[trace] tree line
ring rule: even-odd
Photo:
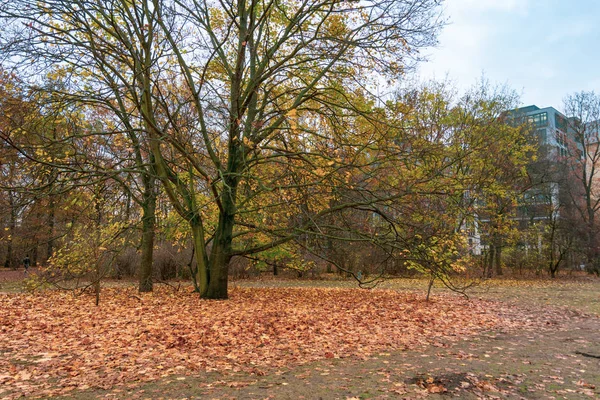
[[[433,45],[443,24],[438,0],[311,1],[251,0],[244,1],[114,0],[97,2],[7,0],[0,4],[2,66],[0,133],[2,140],[2,249],[6,266],[14,265],[18,252],[28,251],[60,277],[93,277],[96,283],[117,264],[127,248],[139,251],[139,291],[152,291],[154,251],[157,241],[188,250],[186,266],[197,291],[205,298],[226,298],[231,265],[239,259],[274,269],[291,268],[301,271],[318,262],[366,281],[361,272],[370,270],[370,278],[410,267],[453,286],[450,276],[483,261],[487,273],[502,273],[502,249],[514,242],[515,214],[523,194],[543,181],[530,169],[539,153],[530,125],[507,123],[505,111],[517,107],[518,97],[483,82],[459,97],[446,83],[432,83],[401,90],[382,100],[373,93],[382,82],[401,82],[427,46]],[[536,227],[540,235],[520,247],[536,252],[539,236],[547,243],[547,223]],[[485,257],[474,250],[473,237],[484,240]],[[552,241],[553,258],[564,244],[562,237]],[[588,231],[587,249],[598,239]],[[569,174],[581,174],[582,170],[572,163]],[[570,204],[581,204],[573,190]],[[587,207],[588,226],[595,225]],[[597,199],[590,188],[590,201]]]

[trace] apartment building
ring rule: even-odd
[[[574,132],[569,129],[569,121],[567,117],[553,107],[540,108],[534,105],[524,107],[515,109],[507,112],[510,119],[519,124],[527,122],[533,127],[539,142],[540,148],[545,151],[544,156],[556,161],[569,156],[569,144],[576,143]]]
[[[564,168],[566,159],[580,153],[572,150],[581,146],[577,141],[575,133],[569,128],[571,121],[563,114],[553,107],[540,108],[535,104],[507,111],[504,115],[510,124],[519,125],[526,123],[531,126],[539,147],[539,153],[536,162],[530,166],[529,171],[532,178],[531,187],[524,191],[518,203],[515,218],[520,229],[525,230],[532,224],[543,223],[560,217],[561,207],[561,195],[565,195],[561,189],[566,172]],[[490,220],[481,214],[469,230],[468,240],[472,254],[481,254],[487,246],[481,235],[481,231]]]

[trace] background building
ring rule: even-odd
[[[569,125],[567,117],[553,107],[540,108],[535,105],[528,106],[508,111],[509,117],[517,124],[528,123],[533,127],[541,150],[545,152],[541,154],[548,159],[555,161],[559,161],[561,157],[569,157],[568,145],[576,142],[574,133],[569,131]]]

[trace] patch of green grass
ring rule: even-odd
[[[23,291],[23,282],[21,281],[1,281],[0,284],[0,292],[11,293],[19,293]]]
[[[507,301],[524,305],[565,307],[586,313],[600,314],[600,280],[596,279],[588,281],[527,281],[523,282],[517,281],[505,281],[501,280],[491,281],[484,286],[476,288],[471,292],[472,296],[489,300]]]

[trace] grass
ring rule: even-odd
[[[566,307],[582,312],[600,315],[600,279],[585,275],[576,277],[563,277],[555,279],[543,278],[516,279],[512,278],[502,279],[493,279],[482,282],[467,291],[469,297],[490,300],[494,300],[530,306]],[[232,282],[232,286],[251,287],[330,287],[349,288],[358,287],[355,280],[308,280],[262,279],[260,280],[242,280]],[[428,282],[427,278],[394,278],[383,281],[376,287],[380,288],[421,293],[425,296]],[[451,292],[437,281],[433,290],[433,295]]]
[[[586,313],[600,315],[600,279],[585,279],[579,281],[563,280],[551,281],[547,280],[539,281],[495,280],[483,286],[472,291],[472,296],[485,299],[496,300],[518,304],[532,306],[564,307]]]

